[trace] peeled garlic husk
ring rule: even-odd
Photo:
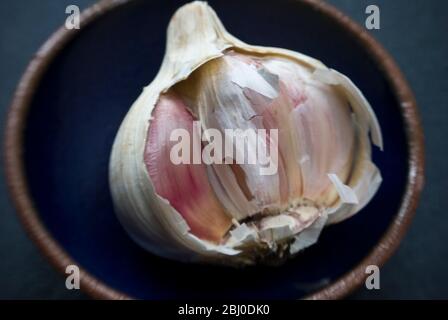
[[[248,45],[228,33],[214,11],[205,2],[193,2],[182,7],[174,14],[168,28],[166,52],[161,68],[153,82],[145,88],[124,119],[115,140],[110,161],[110,187],[118,218],[134,240],[150,252],[175,260],[240,265],[280,261],[315,243],[325,225],[342,221],[360,211],[375,194],[381,182],[381,175],[371,160],[371,141],[382,150],[382,137],[378,122],[368,102],[349,78],[306,55],[283,49]],[[276,174],[260,175],[260,165],[225,163],[174,164],[170,159],[170,152],[177,142],[170,141],[170,133],[180,127],[195,136],[198,130],[215,129],[222,133],[227,129],[278,129],[278,137],[268,137],[266,144],[274,144],[278,149]],[[203,148],[212,141],[207,137],[199,146]],[[255,142],[249,139],[248,148],[255,147]]]

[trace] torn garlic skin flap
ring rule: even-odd
[[[109,177],[112,196],[118,218],[132,238],[146,250],[169,259],[193,262],[205,262],[237,266],[281,261],[316,243],[325,225],[342,221],[357,213],[372,199],[381,184],[381,174],[371,159],[372,144],[383,150],[383,142],[380,127],[372,108],[361,92],[350,79],[313,58],[287,49],[255,46],[244,43],[228,33],[211,7],[204,2],[195,1],[179,8],[168,25],[166,52],[159,72],[131,107],[121,125],[114,142],[109,167]],[[188,148],[179,147],[184,136],[190,137]],[[173,154],[181,154],[182,158],[193,161],[172,161]],[[255,153],[257,162],[250,160]],[[181,133],[173,139],[173,132]],[[230,157],[224,151],[232,151]]]

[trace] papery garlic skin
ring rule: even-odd
[[[159,73],[132,106],[122,124],[115,140],[110,161],[110,186],[118,217],[130,235],[144,248],[161,256],[184,261],[206,261],[236,265],[256,263],[265,260],[283,259],[315,243],[325,224],[342,221],[362,209],[371,199],[381,183],[380,173],[371,160],[371,141],[382,149],[381,131],[372,109],[362,94],[349,79],[312,58],[289,50],[248,45],[227,33],[213,10],[204,2],[194,2],[180,8],[173,17],[168,28],[167,51]],[[278,171],[271,175],[260,175],[258,165],[206,164],[176,165],[170,162],[169,153],[174,143],[168,139],[173,129],[182,128],[192,133],[194,120],[199,121],[203,129],[215,129],[223,133],[227,129],[278,129],[278,136],[266,142],[278,146]]]
[[[187,221],[192,233],[201,238],[216,242],[220,240],[231,227],[231,219],[224,211],[217,199],[209,183],[205,164],[173,164],[170,160],[169,153],[174,142],[170,141],[170,135],[173,130],[181,128],[193,135],[193,118],[181,100],[173,95],[162,95],[159,100],[152,116],[157,119],[149,128],[144,160],[148,170],[149,175],[158,195],[169,201],[170,205],[179,212]],[[198,215],[199,210],[202,214]]]

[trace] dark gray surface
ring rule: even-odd
[[[448,205],[448,171],[445,164],[448,114],[447,99],[448,45],[445,34],[448,29],[448,2],[441,0],[384,0],[380,1],[352,0],[329,0],[336,6],[360,23],[364,24],[366,5],[377,4],[381,10],[381,29],[372,31],[373,35],[388,49],[402,69],[415,93],[419,104],[426,136],[427,177],[425,190],[414,221],[400,248],[394,256],[381,270],[381,290],[371,291],[362,288],[350,298],[359,299],[448,298],[448,216],[444,210]],[[82,9],[95,1],[89,0],[0,0],[0,124],[3,131],[6,112],[16,85],[28,62],[38,48],[53,31],[64,22],[66,5],[76,4]],[[70,299],[87,298],[81,293],[65,289],[64,279],[48,264],[25,234],[15,214],[7,195],[3,171],[0,172],[0,298],[7,299],[21,298]]]

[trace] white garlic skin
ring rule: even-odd
[[[160,71],[151,84],[147,86],[128,112],[115,139],[110,161],[110,185],[117,216],[129,234],[136,242],[149,251],[167,258],[184,261],[202,261],[234,265],[253,264],[264,259],[276,260],[291,255],[316,242],[320,232],[326,224],[342,221],[362,209],[371,199],[379,187],[381,180],[380,173],[371,160],[369,132],[373,143],[382,148],[381,132],[375,116],[369,104],[362,94],[348,78],[310,57],[285,49],[251,46],[235,38],[226,31],[213,10],[205,2],[193,2],[180,8],[173,17],[169,26],[166,52]],[[215,76],[214,83],[224,83],[219,75],[227,75],[232,70],[232,64],[244,62],[245,57],[252,61],[258,57],[266,69],[273,74],[279,75],[280,82],[289,87],[287,93],[306,86],[308,91],[308,102],[291,113],[291,119],[298,121],[321,120],[322,112],[313,113],[315,105],[323,106],[324,114],[331,116],[330,122],[342,124],[342,131],[330,132],[319,122],[321,132],[330,139],[325,147],[306,142],[307,148],[318,148],[314,150],[292,149],[296,152],[282,151],[285,157],[294,157],[300,164],[296,167],[289,165],[287,169],[288,175],[300,175],[301,183],[296,179],[289,179],[287,197],[276,195],[255,194],[256,189],[251,190],[259,205],[264,203],[270,216],[261,221],[252,202],[239,201],[239,211],[224,205],[225,201],[211,181],[210,187],[216,199],[208,202],[207,208],[215,208],[215,200],[223,206],[229,220],[222,218],[221,229],[228,224],[231,229],[224,240],[219,243],[196,236],[182,215],[165,199],[156,192],[163,182],[155,182],[158,172],[151,172],[151,149],[148,137],[158,108],[165,103],[168,111],[173,102],[188,104],[190,89],[196,86],[200,88],[194,98],[194,110],[204,126],[211,127],[215,125],[208,109],[213,104],[207,103],[215,94],[218,98],[221,91],[207,94],[207,74]],[[242,211],[245,217],[257,217],[257,231],[240,221]],[[352,109],[353,117],[349,119],[346,112],[336,112],[335,106]],[[298,124],[297,139],[304,139],[303,127]],[[293,218],[283,212],[289,208],[296,211]],[[223,109],[224,114],[228,112],[241,115],[241,108],[231,111]],[[328,161],[328,154],[336,154],[337,161]],[[341,143],[340,138],[346,138],[348,143]],[[231,122],[222,122],[222,126],[231,125]],[[208,72],[218,67],[219,72]],[[302,220],[298,225],[294,219]],[[237,76],[235,81],[244,80]],[[289,234],[292,227],[295,233]],[[182,101],[177,101],[179,94]]]

